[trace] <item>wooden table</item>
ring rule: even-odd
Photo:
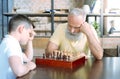
[[[60,68],[44,67],[38,67],[34,70],[24,76],[20,78],[17,79],[119,79],[120,77],[120,57],[104,57],[101,61],[97,61],[92,58],[88,59],[83,66],[75,69],[66,69]]]

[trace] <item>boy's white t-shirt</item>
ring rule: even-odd
[[[0,79],[16,79],[16,76],[13,72],[9,64],[9,57],[12,56],[17,56],[21,58],[22,63],[23,63],[22,52],[21,47],[18,41],[18,40],[13,37],[9,35],[6,35],[4,39],[2,41],[0,45]]]

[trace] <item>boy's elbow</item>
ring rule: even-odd
[[[22,70],[19,70],[19,72],[15,73],[17,77],[20,77],[24,75]]]
[[[24,76],[26,74],[31,70],[27,67],[25,68],[26,67],[22,68],[24,67],[19,67],[18,70],[14,71],[15,75],[18,77]]]

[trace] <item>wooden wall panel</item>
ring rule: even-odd
[[[36,48],[45,49],[49,40],[49,38],[34,38],[33,43],[33,47]]]

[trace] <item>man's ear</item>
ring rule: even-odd
[[[24,25],[19,25],[18,28],[18,32],[21,33],[22,33],[24,29]]]

